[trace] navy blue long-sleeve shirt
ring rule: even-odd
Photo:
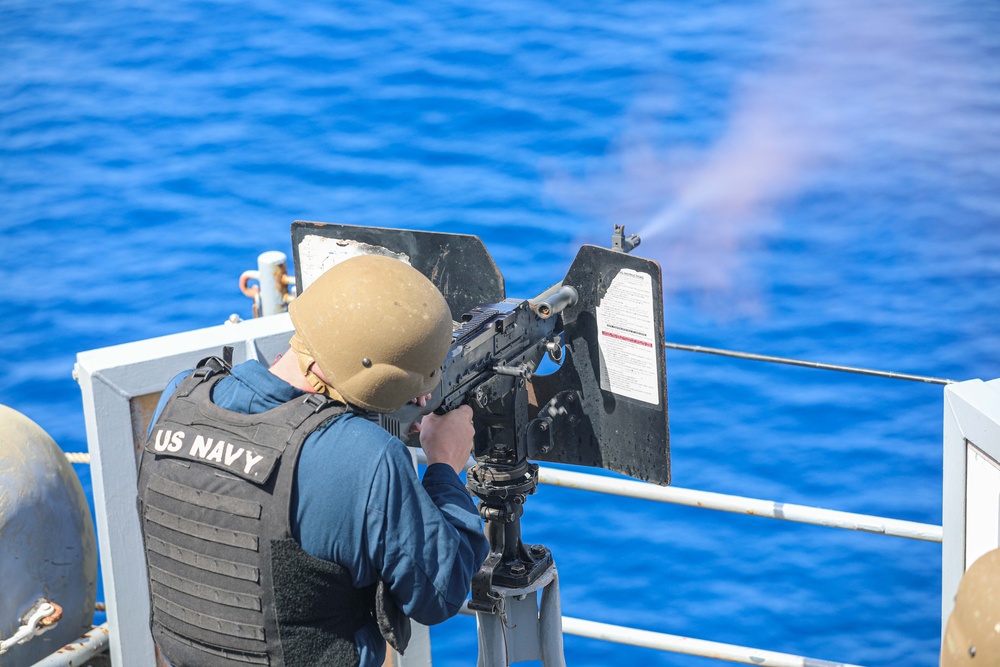
[[[466,600],[472,577],[490,552],[475,505],[458,475],[449,465],[439,463],[427,467],[421,485],[404,444],[374,423],[347,413],[312,433],[303,443],[292,493],[291,524],[294,537],[308,554],[340,564],[350,572],[355,586],[366,587],[381,578],[389,587],[403,613],[422,624],[438,623],[454,615]],[[255,360],[234,366],[231,376],[220,381],[213,390],[212,401],[222,408],[247,414],[262,413],[304,394],[279,378]],[[384,661],[386,647],[375,623],[369,622],[354,635],[362,667],[376,667]],[[166,402],[188,371],[175,377],[163,392],[153,419],[154,424]]]

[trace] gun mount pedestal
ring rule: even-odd
[[[467,487],[480,498],[479,511],[485,522],[485,531],[492,549],[479,572],[473,577],[470,610],[494,614],[499,611],[499,600],[494,589],[497,585],[512,588],[522,588],[530,585],[544,573],[553,563],[551,552],[541,545],[524,546],[521,538],[520,521],[526,496],[534,492],[537,486],[537,465],[522,461],[515,465],[479,463],[469,471]]]
[[[480,462],[469,471],[467,487],[480,499],[479,509],[492,550],[479,572],[473,578],[469,608],[476,612],[479,635],[479,667],[502,667],[525,660],[541,660],[546,667],[565,667],[557,573],[550,550],[541,545],[525,545],[521,540],[520,521],[526,496],[537,489],[537,465],[522,460],[514,464]],[[540,590],[542,594],[540,605],[537,595]]]
[[[557,570],[554,563],[550,563],[530,585],[520,588],[494,587],[500,611],[496,613],[477,611],[479,654],[477,667],[505,667],[513,663],[530,660],[540,660],[545,667],[565,667],[561,619],[561,610]]]

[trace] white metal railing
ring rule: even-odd
[[[109,641],[108,623],[96,627],[77,640],[59,649],[59,650],[33,665],[33,667],[74,667],[78,665],[87,665],[89,659],[97,655],[106,653]]]
[[[565,633],[619,643],[684,654],[766,667],[859,667],[846,663],[834,662],[739,646],[606,624],[573,618],[563,617],[563,629]]]
[[[539,466],[538,482],[548,485],[653,501],[790,521],[795,522],[941,543],[943,534],[942,526],[828,509],[676,487],[663,487],[644,482],[570,471]],[[411,447],[411,453],[419,465],[426,465],[426,457],[422,450]],[[463,468],[468,471],[476,462],[471,457]]]
[[[943,531],[941,526],[827,509],[676,487],[662,487],[640,482],[547,468],[539,468],[540,483],[595,492],[749,515],[851,530],[881,534],[941,543]]]
[[[716,642],[591,621],[562,616],[562,633],[577,636],[657,650],[767,667],[860,667],[846,663],[834,662]],[[475,612],[465,607],[459,611],[464,615],[475,616]]]

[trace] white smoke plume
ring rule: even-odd
[[[643,238],[642,254],[659,260],[664,268],[665,290],[691,293],[749,314],[760,308],[752,272],[744,260],[782,225],[780,206],[837,170],[851,169],[856,162],[891,152],[897,161],[960,158],[971,141],[980,142],[997,115],[969,114],[976,101],[977,77],[991,76],[934,10],[914,3],[806,0],[781,4],[785,32],[774,36],[768,65],[745,73],[737,83],[725,128],[708,148],[656,145],[656,120],[637,112],[616,153],[586,176],[555,176],[548,182],[553,196],[596,222],[603,233],[611,222],[623,223]]]

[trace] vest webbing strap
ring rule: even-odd
[[[203,629],[241,639],[247,639],[263,642],[265,639],[263,627],[256,625],[229,621],[194,611],[154,594],[154,606],[163,612],[186,623]]]
[[[175,561],[206,571],[248,581],[255,582],[259,581],[260,570],[256,567],[219,558],[215,558],[202,555],[181,547],[169,544],[158,538],[150,535],[146,537],[147,549]]]
[[[267,656],[267,645],[266,641],[219,633],[217,628],[211,629],[203,625],[192,623],[174,616],[164,607],[163,600],[155,597],[151,600],[155,618],[162,620],[154,620],[154,634],[161,628],[188,638],[199,644],[214,647],[218,650],[256,654],[262,656]],[[216,660],[205,660],[188,658],[181,660],[172,660],[183,665],[214,665]],[[169,627],[163,624],[163,619],[169,622]]]
[[[193,372],[179,384],[175,390],[174,394],[180,396],[185,397],[189,396],[194,388],[201,382],[221,373],[228,373],[229,368],[225,366],[222,360],[216,357],[210,357],[201,361]]]
[[[154,507],[146,506],[144,513],[144,517],[151,522],[177,532],[213,542],[257,552],[259,548],[259,538],[255,535],[243,532],[213,526],[186,518]]]
[[[255,519],[260,519],[262,507],[259,503],[217,494],[192,488],[166,479],[154,473],[150,477],[148,489],[177,500],[244,517]]]
[[[152,564],[149,568],[150,578],[154,585],[154,591],[157,586],[164,586],[197,598],[206,600],[227,606],[257,611],[261,610],[261,598],[256,595],[231,591],[216,587],[187,580],[165,571]]]
[[[270,662],[266,654],[253,652],[240,652],[218,647],[193,640],[187,637],[183,637],[166,628],[161,627],[160,631],[164,634],[168,636],[174,641],[202,652],[210,655],[230,660],[249,664],[264,665],[269,665]]]

